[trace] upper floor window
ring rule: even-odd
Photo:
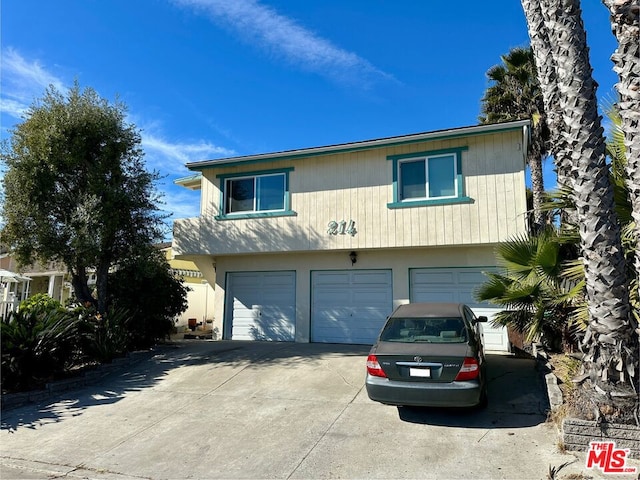
[[[415,199],[426,199],[455,197],[457,190],[456,185],[457,181],[456,158],[454,154],[449,154],[401,161],[399,165],[400,171],[399,178],[401,191],[400,200]]]
[[[228,175],[224,174],[218,176],[221,180],[221,201],[223,214],[216,218],[220,219],[253,217],[258,216],[269,216],[290,215],[294,213],[289,210],[289,199],[288,176],[291,169],[281,169],[283,170]]]
[[[232,179],[226,180],[226,184],[225,213],[275,211],[284,209],[285,185],[285,173]]]
[[[391,156],[387,158],[393,161],[394,201],[388,204],[388,208],[399,208],[437,204],[457,203],[470,202],[469,198],[464,195],[464,183],[463,185],[461,154],[468,147],[460,147],[452,149]]]

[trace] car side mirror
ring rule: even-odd
[[[477,322],[488,322],[488,318],[485,316],[481,316],[477,317]]]

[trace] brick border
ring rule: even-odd
[[[145,358],[150,357],[156,353],[155,349],[150,350],[131,352],[124,357],[114,359],[109,363],[101,364],[96,367],[86,371],[76,377],[66,379],[52,382],[45,384],[45,389],[15,393],[3,393],[1,396],[0,409],[5,410],[16,408],[27,404],[39,402],[47,400],[62,392],[83,387],[95,383],[104,377],[110,374],[121,370]]]
[[[633,425],[606,423],[599,424],[595,421],[584,420],[576,418],[567,417],[563,419],[559,434],[565,448],[570,451],[586,452],[589,448],[589,443],[593,441],[614,441],[617,448],[630,449],[629,458],[640,459],[640,427]],[[548,360],[548,355],[539,344],[533,343],[533,354],[536,359],[539,370],[544,379],[551,411],[555,411],[563,405],[563,396],[556,377]]]
[[[640,459],[640,427],[633,425],[627,425],[607,423],[599,425],[594,421],[590,421],[573,418],[565,418],[562,423],[562,438],[566,449],[569,450],[586,452],[589,447],[589,443],[593,441],[614,441],[616,444],[616,448],[626,449],[630,449],[629,458]]]

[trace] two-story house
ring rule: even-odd
[[[173,247],[176,257],[192,260],[210,283],[215,285],[215,323],[225,339],[265,340],[372,344],[387,315],[400,303],[427,301],[459,301],[469,304],[477,313],[490,315],[498,310],[473,298],[473,290],[484,281],[483,271],[497,268],[493,248],[499,242],[526,231],[525,161],[529,131],[528,121],[466,127],[288,151],[202,161],[186,164],[197,174],[176,182],[202,192],[200,217],[175,221]],[[506,329],[487,327],[484,334],[488,349],[509,350]]]

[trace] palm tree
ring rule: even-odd
[[[530,169],[532,182],[534,231],[538,231],[544,227],[545,219],[541,207],[544,200],[543,161],[547,156],[546,144],[548,139],[549,130],[547,126],[540,84],[537,78],[533,52],[531,48],[516,47],[510,50],[508,54],[501,56],[502,63],[491,67],[486,74],[491,83],[482,98],[480,122],[486,124],[525,119],[530,119],[532,123],[532,132],[527,159]]]
[[[584,308],[584,278],[580,263],[576,266],[574,250],[571,244],[561,237],[553,227],[548,228],[531,236],[523,235],[500,244],[496,248],[496,257],[501,269],[500,273],[484,273],[489,278],[476,292],[476,298],[481,301],[488,301],[505,308],[494,317],[495,322],[512,328],[517,331],[525,334],[526,342],[540,339],[554,350],[563,348],[572,350],[576,343],[575,336],[571,334],[572,326],[577,331],[582,330]]]
[[[610,128],[607,134],[607,140],[606,144],[607,154],[611,160],[611,179],[614,189],[614,194],[617,214],[621,224],[622,243],[627,261],[628,276],[631,280],[630,297],[631,311],[634,316],[633,320],[637,326],[640,321],[640,293],[638,287],[638,258],[637,223],[634,218],[633,205],[633,190],[630,186],[633,182],[629,177],[628,162],[626,156],[625,137],[622,126],[623,121],[620,114],[619,103],[604,103],[603,109],[609,121]]]
[[[614,70],[618,73],[620,81],[616,86],[620,99],[617,106],[625,150],[627,187],[629,192],[635,226],[635,242],[636,246],[635,263],[636,275],[640,275],[640,74],[640,41],[638,33],[640,29],[640,9],[637,0],[602,0],[611,13],[612,30],[618,41],[618,47],[611,58],[615,65]],[[640,278],[636,276],[637,288],[640,287]]]
[[[568,172],[579,225],[580,244],[585,274],[585,291],[588,305],[589,323],[583,342],[586,353],[583,360],[584,370],[592,385],[590,396],[599,405],[613,406],[621,396],[635,394],[630,391],[637,374],[636,338],[630,322],[630,307],[627,287],[625,257],[622,247],[620,229],[615,211],[614,194],[605,157],[605,142],[597,108],[596,89],[588,56],[588,49],[578,0],[522,0],[530,33],[533,28],[544,28],[544,35],[538,35],[538,40],[548,42],[546,49],[551,52],[552,63],[546,63],[545,68],[555,68],[555,86],[542,84],[542,88],[558,89],[557,105],[546,105],[554,95],[545,95],[545,108],[561,112],[563,134],[572,150]]]

